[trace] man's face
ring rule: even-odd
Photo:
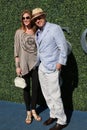
[[[36,17],[34,20],[35,24],[40,28],[42,28],[45,24],[46,20],[45,19],[45,15],[43,15]]]

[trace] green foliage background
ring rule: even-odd
[[[23,102],[22,91],[14,87],[14,83],[13,81],[16,75],[15,73],[14,56],[13,50],[14,38],[15,31],[20,27],[20,15],[23,10],[27,9],[32,10],[33,8],[40,7],[47,13],[47,20],[50,22],[56,23],[62,26],[63,27],[69,27],[70,31],[70,35],[65,34],[67,39],[69,40],[72,45],[73,53],[76,59],[77,64],[78,68],[79,75],[79,80],[78,87],[74,90],[73,97],[73,101],[74,109],[79,110],[87,110],[87,54],[84,53],[80,44],[80,39],[83,32],[87,27],[87,0],[14,0],[16,1],[10,0],[0,0],[0,100],[6,100],[16,102]]]

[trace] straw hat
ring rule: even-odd
[[[40,8],[36,8],[32,10],[32,20],[33,20],[37,17],[42,16],[40,15],[45,15],[45,12]]]

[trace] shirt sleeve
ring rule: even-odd
[[[58,62],[59,63],[63,65],[66,65],[67,57],[68,52],[68,48],[66,40],[63,32],[60,26],[56,26],[54,35],[55,39],[55,41],[57,45],[59,51],[59,55]]]
[[[19,31],[17,30],[14,37],[14,57],[19,57],[20,44],[20,42]]]

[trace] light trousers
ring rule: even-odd
[[[39,78],[41,86],[41,89],[45,99],[48,107],[50,110],[50,117],[53,118],[57,118],[57,123],[61,124],[62,125],[66,124],[66,116],[64,112],[63,103],[61,98],[61,94],[59,82],[59,73],[61,72],[57,71],[50,73],[43,72],[43,71],[39,69],[38,74],[39,72]]]

